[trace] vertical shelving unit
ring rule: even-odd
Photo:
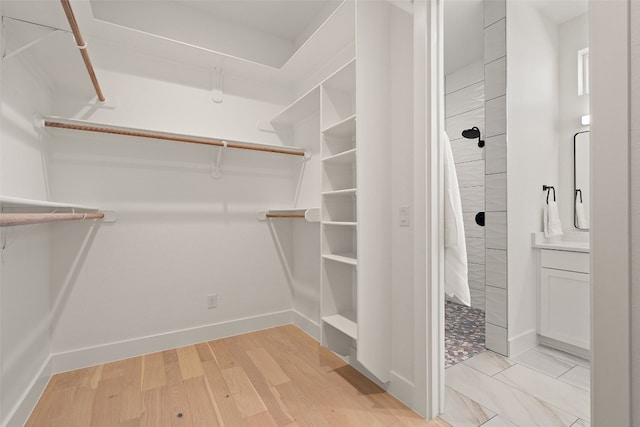
[[[322,186],[320,173],[321,161],[320,87],[315,87],[290,104],[270,121],[281,142],[305,149],[310,156],[296,165],[295,178],[296,185],[292,187],[291,201],[289,205],[272,207],[269,211],[258,212],[258,220],[264,220],[268,225],[274,242],[288,271],[287,275],[292,292],[294,323],[319,341],[321,336],[320,290],[321,286],[320,257],[320,210]]]
[[[355,349],[358,335],[357,312],[358,277],[357,270],[358,262],[357,249],[358,233],[357,210],[357,151],[355,98],[356,64],[354,59],[327,79],[321,86],[321,113],[322,135],[321,149],[322,161],[322,204],[321,208],[322,226],[321,250],[322,256],[322,317],[323,325],[322,344],[337,353],[348,359]]]

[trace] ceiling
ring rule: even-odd
[[[340,4],[338,0],[219,0],[213,1],[191,0],[132,0],[124,1],[102,0],[88,0],[94,18],[103,22],[162,38],[266,65],[271,67],[280,68],[290,59],[297,50],[324,22]]]
[[[583,14],[588,12],[588,0],[529,0],[543,15],[556,24],[562,24]]]
[[[200,0],[176,0],[178,3],[197,10],[209,16],[213,16],[239,25],[246,26],[270,34],[285,38],[294,41],[304,34],[307,27],[317,21],[321,22],[328,17],[327,11],[327,3],[336,6],[341,2],[334,1],[330,2],[323,0],[229,0],[204,1]]]

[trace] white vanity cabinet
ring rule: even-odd
[[[589,252],[575,251],[568,249],[540,249],[538,259],[539,308],[538,313],[538,331],[541,342],[550,339],[547,343],[570,351],[576,346],[575,352],[584,354],[580,349],[588,351],[590,347],[590,290],[589,267]]]

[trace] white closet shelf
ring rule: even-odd
[[[343,254],[322,254],[322,258],[329,260],[346,264],[350,265],[357,266],[358,262],[356,253],[345,253]]]
[[[357,340],[357,323],[347,317],[339,314],[332,315],[323,317],[322,316],[322,320],[327,324],[331,326],[355,340]]]
[[[291,125],[299,121],[308,117],[312,114],[319,111],[320,99],[320,88],[318,86],[308,92],[295,101],[281,112],[277,116],[271,120],[271,125]]]
[[[331,156],[326,157],[322,159],[325,165],[351,165],[355,163],[356,159],[356,148],[348,150]]]
[[[357,192],[357,188],[350,188],[348,189],[337,190],[322,192],[323,197],[324,196],[336,196],[347,195],[351,195],[355,196]]]
[[[289,209],[271,209],[264,211],[258,211],[257,220],[264,221],[271,219],[299,218],[304,219],[308,222],[320,222],[320,208],[291,208]]]
[[[44,117],[40,125],[46,128],[60,129],[117,135],[142,138],[206,145],[228,148],[232,148],[308,157],[305,150],[297,147],[281,146],[261,144],[256,143],[189,135],[126,127],[108,124],[91,122],[83,120],[69,119],[57,117]]]
[[[94,220],[98,219],[106,223],[112,223],[117,221],[118,217],[116,211],[110,210],[100,210],[99,208],[86,206],[82,205],[23,198],[8,196],[0,196],[0,226],[11,226],[77,220]]]
[[[357,222],[349,222],[329,221],[323,221],[322,223],[323,225],[336,226],[348,226],[353,227],[357,226]]]
[[[57,209],[81,210],[84,211],[97,211],[99,208],[74,204],[55,202],[31,199],[8,196],[0,196],[0,206],[2,209],[7,208],[17,209],[30,208]]]
[[[327,127],[323,131],[323,135],[331,137],[354,137],[356,134],[356,115],[354,114],[338,122]]]

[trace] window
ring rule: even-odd
[[[578,51],[578,96],[589,94],[589,49],[588,47]]]

